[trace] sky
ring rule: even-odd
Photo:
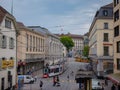
[[[108,4],[112,2],[112,0],[13,0],[13,16],[15,17],[17,21],[24,23],[25,26],[39,26],[47,28],[50,32],[57,34],[58,32],[59,34],[63,33],[65,34],[69,32],[69,33],[76,34],[84,35],[85,33],[89,31],[89,28],[93,20],[95,14],[97,10],[99,10],[100,7]],[[11,13],[12,1],[12,0],[0,0],[0,5],[4,8],[9,12]]]

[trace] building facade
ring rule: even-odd
[[[89,56],[92,60],[94,64],[93,68],[97,73],[98,77],[99,76],[103,75],[103,71],[108,69],[112,69],[113,67],[113,5],[112,3],[107,5],[106,5],[102,7],[97,11],[92,23],[89,30],[89,48],[90,46]]]
[[[6,89],[10,90],[11,88],[15,88],[16,82],[17,84],[16,80],[17,82],[16,77],[16,60],[17,62],[16,55],[16,34],[17,30],[16,25],[16,21],[14,17],[4,9],[0,6],[0,90],[8,90]]]
[[[60,34],[62,35],[56,34],[57,35],[61,37],[62,36],[67,36],[71,37],[74,43],[74,47],[72,49],[69,53],[71,57],[80,56],[82,56],[84,45],[84,39],[82,35],[80,35],[68,33],[69,34]]]
[[[114,66],[115,64],[114,72],[116,73],[120,73],[120,16],[119,18],[120,14],[120,0],[114,0]]]
[[[17,38],[18,43],[17,46],[17,51],[18,67],[18,74],[31,74],[33,75],[37,73],[34,73],[42,69],[44,65],[45,53],[45,35],[43,33],[37,32],[34,30],[27,27],[22,23],[18,22],[17,24],[19,29],[19,36]]]
[[[53,34],[49,31],[48,30],[48,29],[38,26],[29,26],[29,28],[33,29],[38,32],[44,33],[45,35],[45,61],[44,65],[46,66],[47,65],[53,65],[58,64],[63,61],[63,45],[60,41],[60,38],[57,36]]]
[[[113,15],[114,19],[113,20],[114,22],[114,31],[113,29],[114,33],[114,74],[109,75],[108,78],[117,86],[118,90],[120,90],[120,0],[113,0],[113,7],[114,7],[113,11],[114,15],[113,13],[114,17]]]

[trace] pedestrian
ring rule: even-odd
[[[111,88],[111,90],[116,90],[116,88],[114,84],[113,84]]]
[[[67,77],[67,78],[69,82],[69,74]]]
[[[58,75],[56,79],[57,81],[57,86],[60,86],[59,77]]]
[[[107,79],[105,79],[105,80],[105,84],[107,87],[108,83]]]
[[[43,82],[44,81],[40,80],[40,90],[42,90]]]
[[[72,70],[71,74],[73,77],[74,72]]]
[[[53,78],[53,86],[55,86],[57,82],[57,80],[55,76]]]

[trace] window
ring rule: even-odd
[[[26,40],[27,44],[26,42],[27,46],[26,44],[27,48],[26,46],[26,51],[28,51],[28,46],[29,48],[28,44],[29,46],[28,42],[29,40],[29,36],[30,35],[26,34]]]
[[[2,38],[2,48],[6,48],[7,46],[7,39],[5,35],[3,35]]]
[[[14,40],[15,39],[11,38],[9,40],[9,48],[12,49],[14,48]]]
[[[103,14],[104,16],[108,16],[108,11],[107,10],[103,10]]]
[[[117,53],[120,53],[120,41],[118,41],[117,44]]]
[[[120,70],[120,59],[117,59],[117,69]]]
[[[104,29],[108,29],[108,23],[104,23]]]
[[[109,54],[109,47],[108,46],[104,46],[104,56],[108,56]]]
[[[32,35],[30,35],[30,51],[32,51]]]
[[[33,53],[35,50],[35,36],[33,36]]]
[[[104,33],[104,41],[108,41],[108,33]]]
[[[5,27],[7,28],[11,28],[11,21],[7,19],[5,19]]]
[[[114,29],[114,37],[119,36],[119,26],[116,26]]]
[[[114,21],[117,21],[119,18],[119,10],[117,10],[114,14]]]
[[[119,2],[119,0],[114,0],[114,6],[116,6]]]

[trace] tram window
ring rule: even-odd
[[[62,71],[62,67],[60,67],[60,71]]]
[[[54,71],[54,69],[52,69],[51,68],[50,73],[53,73]]]
[[[59,72],[59,68],[56,68],[54,72],[55,73]]]

